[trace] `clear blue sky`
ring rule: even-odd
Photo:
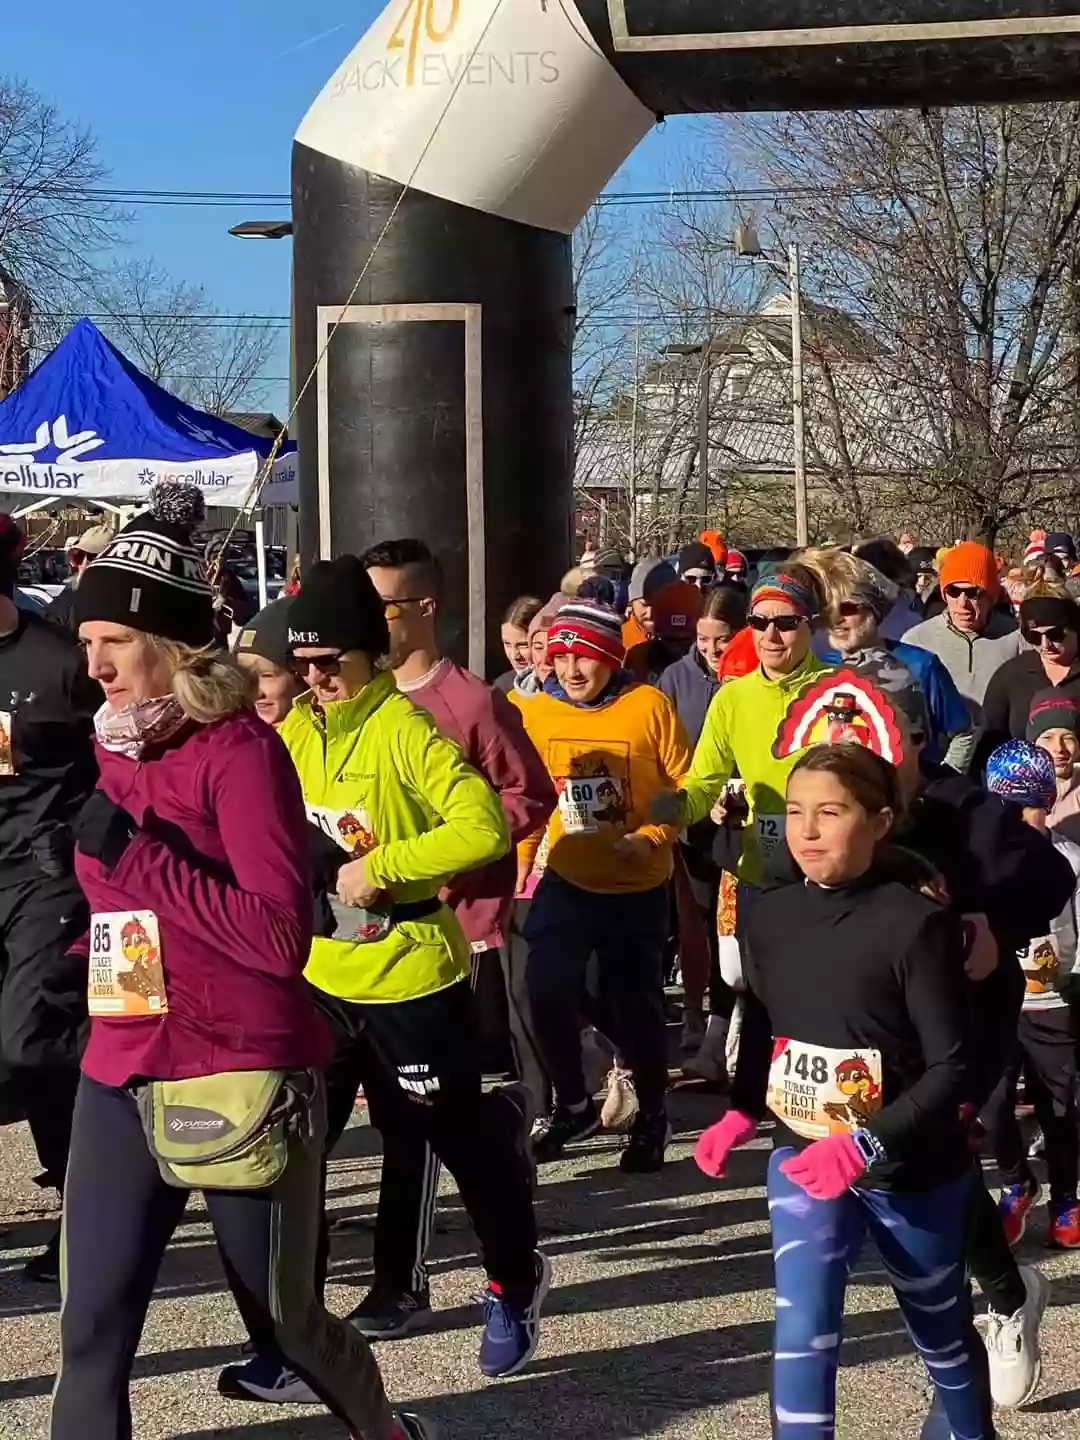
[[[188,0],[184,6],[156,5],[147,0],[99,0],[93,5],[67,0],[40,0],[35,4],[5,6],[0,72],[23,80],[94,131],[116,187],[209,191],[288,192],[291,139],[311,101],[381,8],[381,0],[319,0],[314,6],[268,0]],[[153,257],[177,278],[204,285],[212,301],[228,313],[285,314],[288,310],[290,249],[288,242],[241,241],[227,235],[230,226],[242,220],[286,213],[268,206],[236,205],[222,208],[138,207],[130,238],[130,254]],[[677,145],[678,124],[646,140],[617,182],[646,188],[659,183],[659,169]],[[285,341],[273,373],[287,374]],[[284,385],[271,398],[279,412],[286,402]]]

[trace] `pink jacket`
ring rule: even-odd
[[[120,1086],[139,1076],[160,1079],[185,1078],[230,1070],[322,1066],[330,1056],[329,1034],[311,1002],[303,977],[311,942],[311,895],[307,821],[299,781],[287,750],[273,729],[249,712],[188,731],[150,757],[135,761],[97,747],[101,787],[141,828],[110,875],[98,860],[77,853],[77,876],[94,913],[152,910],[158,919],[169,1013],[159,1016],[127,1018],[93,1017],[82,1069],[103,1084]]]
[[[406,690],[410,700],[429,711],[441,733],[458,743],[469,762],[484,776],[498,794],[511,830],[514,845],[545,826],[557,800],[552,780],[524,728],[519,711],[503,695],[466,670],[445,659],[427,684]],[[504,943],[506,923],[516,884],[516,854],[513,849],[507,856],[482,870],[466,873],[452,882],[445,895],[473,948],[497,947]]]

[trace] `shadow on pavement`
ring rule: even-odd
[[[487,1440],[496,1435],[513,1440],[535,1440],[536,1435],[588,1435],[596,1440],[639,1440],[678,1420],[716,1405],[754,1397],[768,1386],[771,1321],[696,1332],[649,1343],[541,1359],[517,1379],[468,1394],[443,1395],[416,1407],[437,1420],[450,1440]],[[850,1316],[843,1355],[847,1365],[877,1361],[909,1353],[910,1341],[895,1310]],[[341,1433],[327,1417],[276,1417],[251,1424],[185,1432],[173,1440],[203,1440],[212,1435],[238,1440],[327,1440]],[[405,1408],[413,1408],[405,1398],[397,1401]]]

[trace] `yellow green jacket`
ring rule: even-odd
[[[705,818],[729,779],[737,774],[746,784],[750,816],[743,840],[739,878],[756,883],[762,879],[762,859],[783,839],[786,809],[785,797],[788,777],[801,752],[778,761],[771,752],[778,728],[791,703],[808,682],[829,668],[811,652],[797,671],[776,681],[767,678],[760,667],[746,676],[724,684],[711,703],[690,769],[681,785],[688,798],[688,824]]]
[[[300,697],[279,730],[298,771],[310,820],[336,838],[343,835],[355,856],[366,855],[369,878],[399,903],[432,899],[453,876],[499,859],[510,850],[510,834],[500,802],[486,780],[466,762],[458,746],[438,732],[429,714],[397,691],[392,674],[380,674],[355,697],[314,710],[308,697]],[[312,984],[334,996],[355,1002],[384,1003],[419,998],[448,987],[468,975],[470,951],[457,919],[446,907],[419,921],[399,922],[383,940],[367,943],[316,937],[305,974]]]

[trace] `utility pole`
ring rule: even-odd
[[[711,340],[707,338],[703,344],[699,399],[698,422],[699,502],[700,528],[706,528],[708,524],[709,493],[710,399],[712,369],[711,362]]]
[[[792,334],[792,383],[796,542],[800,548],[809,544],[808,509],[805,455],[805,426],[803,372],[800,250],[798,243],[791,243],[788,249],[788,261]]]
[[[638,454],[638,421],[640,382],[640,303],[638,303],[635,323],[634,346],[634,383],[631,418],[630,443],[629,506],[628,528],[631,555],[635,563],[638,558],[638,503],[637,480]]]

